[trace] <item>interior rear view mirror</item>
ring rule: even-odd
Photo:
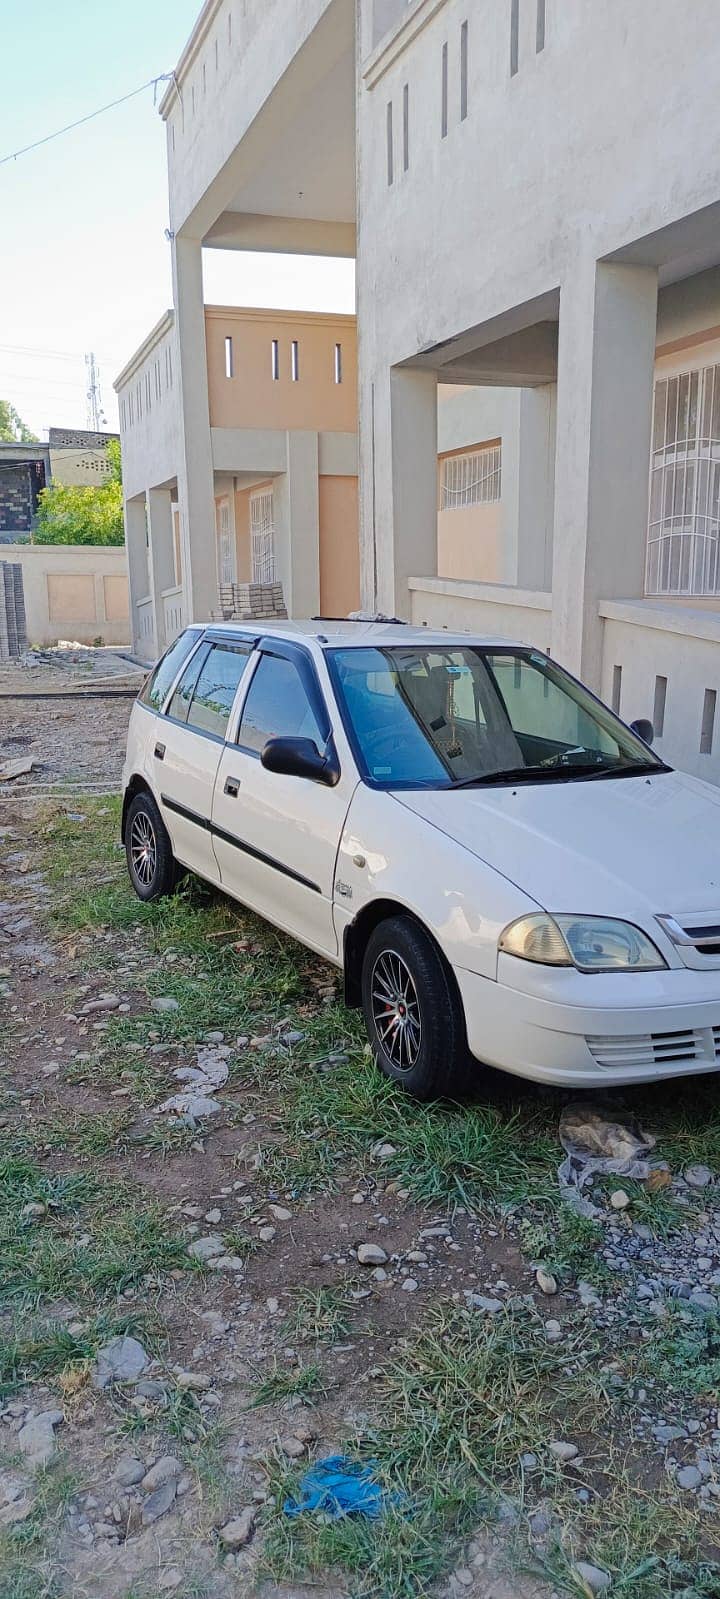
[[[653,723],[648,719],[639,718],[633,721],[630,725],[632,731],[644,742],[648,745],[652,745],[654,738],[654,730]]]

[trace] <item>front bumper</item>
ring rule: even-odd
[[[578,1087],[596,1087],[604,1083],[629,1084],[710,1072],[720,1067],[720,971],[670,970],[660,972],[587,975],[565,969],[540,968],[505,955],[500,957],[497,982],[456,967],[455,972],[463,1001],[470,1051],[479,1061],[532,1080]]]

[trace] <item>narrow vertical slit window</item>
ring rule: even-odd
[[[664,731],[664,726],[667,690],[667,677],[658,675],[655,680],[655,685],[653,715],[653,727],[656,738],[662,738]]]
[[[546,23],[546,0],[537,0],[536,25],[536,53],[543,51],[545,45]]]
[[[342,383],[343,378],[342,357],[342,343],[335,343],[334,356],[334,376],[336,385]]]
[[[293,340],[291,344],[291,377],[293,382],[299,381],[299,348],[297,340]]]
[[[278,381],[280,376],[279,357],[279,340],[273,339],[271,345],[271,369],[273,381]]]
[[[394,181],[394,159],[393,136],[393,105],[391,100],[387,105],[386,116],[387,163],[387,180],[388,186],[392,186]]]
[[[613,669],[612,692],[612,708],[615,713],[619,714],[621,701],[622,679],[622,665],[614,665]]]
[[[234,373],[233,341],[232,336],[226,336],[224,341],[225,355],[225,374],[228,379],[232,378]]]
[[[715,689],[706,689],[704,695],[700,745],[700,754],[712,754],[717,695]]]
[[[464,21],[461,27],[460,42],[460,121],[466,120],[468,115],[468,60],[469,26],[468,21]]]
[[[405,84],[403,90],[403,170],[407,172],[409,168],[409,85]]]
[[[442,49],[441,70],[441,135],[444,139],[448,133],[448,43],[444,42]]]
[[[511,0],[510,54],[510,73],[512,77],[517,74],[519,62],[519,0]]]

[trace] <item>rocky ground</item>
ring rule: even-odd
[[[580,1210],[559,1187],[561,1096],[481,1075],[475,1098],[460,1106],[415,1107],[374,1074],[356,1020],[340,1007],[335,973],[224,899],[193,884],[159,907],[141,907],[127,888],[114,799],[60,787],[78,771],[117,780],[129,701],[97,701],[107,722],[67,699],[56,723],[32,722],[37,751],[59,787],[42,801],[11,784],[0,815],[0,1001],[4,1010],[0,1180],[0,1599],[152,1599],[161,1594],[285,1599],[539,1598],[607,1593],[614,1599],[701,1599],[720,1596],[717,1507],[720,1496],[720,1131],[714,1079],[597,1100],[599,1116],[631,1115],[657,1139],[643,1180],[596,1175]],[[381,1498],[378,1520],[285,1513],[311,1463],[338,1455],[370,1468]],[[10,738],[14,701],[0,701],[0,740]]]

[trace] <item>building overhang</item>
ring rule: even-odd
[[[212,37],[218,33],[226,0],[207,0],[160,105],[161,115],[173,125],[169,155],[171,222],[174,232],[215,248],[342,256],[355,255],[356,177],[355,126],[355,0],[318,0],[292,20],[282,17],[284,0],[249,0],[242,26],[242,49],[234,43],[211,95],[197,99],[196,82],[200,74],[215,72]]]

